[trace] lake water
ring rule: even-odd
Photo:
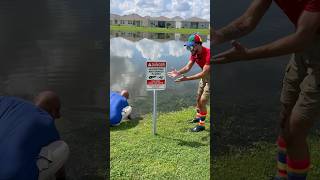
[[[163,60],[167,61],[167,72],[175,68],[178,69],[182,67],[188,62],[190,54],[183,45],[187,41],[188,35],[179,34],[153,33],[129,32],[120,32],[112,31],[110,35],[110,89],[114,91],[119,91],[122,89],[128,89],[130,94],[129,103],[133,106],[135,114],[140,115],[152,112],[152,99],[153,95],[152,91],[146,91],[145,78],[145,62],[148,60]],[[159,91],[158,96],[158,105],[159,111],[174,111],[186,107],[195,105],[196,92],[198,84],[198,80],[186,82],[175,83],[174,80],[167,76],[167,88],[163,91]],[[191,71],[187,74],[191,75],[201,71],[201,69],[195,64]],[[207,35],[203,36],[202,37],[204,47],[209,47],[209,40]]]
[[[66,165],[68,179],[102,179],[104,169],[106,165],[106,112],[107,94],[106,90],[107,84],[107,77],[105,55],[105,50],[99,46],[99,41],[105,37],[105,30],[98,17],[105,17],[105,10],[101,3],[93,1],[87,2],[51,0],[34,1],[1,1],[0,6],[0,24],[1,28],[0,33],[0,95],[7,95],[19,97],[31,101],[35,95],[43,90],[54,90],[60,95],[62,103],[62,118],[56,121],[57,128],[62,138],[70,146],[70,156]]]

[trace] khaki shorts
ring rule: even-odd
[[[59,140],[60,141],[55,141],[48,145],[42,148],[39,154],[39,159],[37,160],[37,164],[39,171],[39,175],[38,180],[56,180],[55,175],[63,166],[66,162],[67,159],[69,155],[69,148],[67,144],[63,141]]]
[[[210,74],[208,74],[208,75],[201,79],[198,86],[198,92],[197,90],[198,96],[200,96],[202,98],[206,99],[204,100],[209,100],[210,96]]]
[[[280,99],[283,104],[288,106],[293,107],[293,111],[298,115],[300,119],[307,120],[313,120],[319,115],[320,109],[320,36],[315,39],[313,43],[302,52],[293,54],[291,59],[286,68],[285,76],[283,80],[283,86]]]

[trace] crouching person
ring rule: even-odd
[[[34,104],[30,102],[14,97],[0,97],[0,179],[13,180],[38,180],[65,179],[66,175],[64,168],[64,166],[69,154],[69,149],[67,144],[61,140],[54,121],[60,117],[60,102],[59,98],[54,92],[48,91],[43,91],[35,99]]]
[[[127,119],[125,118],[131,119],[130,115],[132,111],[132,107],[130,106],[129,105],[127,100],[129,99],[129,92],[126,90],[122,90],[120,94],[112,91],[110,91],[110,125],[113,126],[118,126],[122,120]]]

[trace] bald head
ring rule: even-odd
[[[129,99],[129,92],[126,90],[122,90],[121,93],[121,95],[125,97],[127,99]]]
[[[40,92],[35,99],[35,105],[45,110],[55,119],[60,118],[60,106],[61,106],[59,97],[58,96],[55,92],[49,91],[42,91],[44,92]]]

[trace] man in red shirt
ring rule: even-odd
[[[196,118],[192,121],[198,123],[198,125],[191,129],[191,132],[197,132],[205,130],[205,120],[207,113],[206,104],[209,99],[210,95],[210,49],[202,46],[202,38],[196,33],[189,36],[188,40],[184,45],[191,53],[189,62],[182,68],[179,70],[174,70],[167,73],[171,78],[180,77],[175,80],[177,82],[193,80],[200,79],[197,95],[197,111]],[[185,76],[184,73],[187,73],[193,66],[196,62],[202,70],[202,71],[194,75],[190,76]]]
[[[313,125],[315,118],[320,114],[320,37],[319,33],[320,25],[320,0],[274,0],[278,5],[296,26],[296,31],[285,37],[265,45],[250,49],[247,49],[238,42],[233,40],[246,35],[254,29],[271,4],[273,0],[254,0],[245,13],[225,27],[212,32],[212,44],[216,45],[231,40],[233,48],[225,52],[219,54],[213,57],[213,64],[220,64],[241,61],[246,61],[294,53],[286,69],[280,101],[282,105],[280,116],[280,133],[277,141],[278,149],[278,161],[277,165],[278,169],[276,179],[287,179],[291,180],[296,179],[306,179],[308,171],[310,167],[310,157],[306,140],[308,132]]]

